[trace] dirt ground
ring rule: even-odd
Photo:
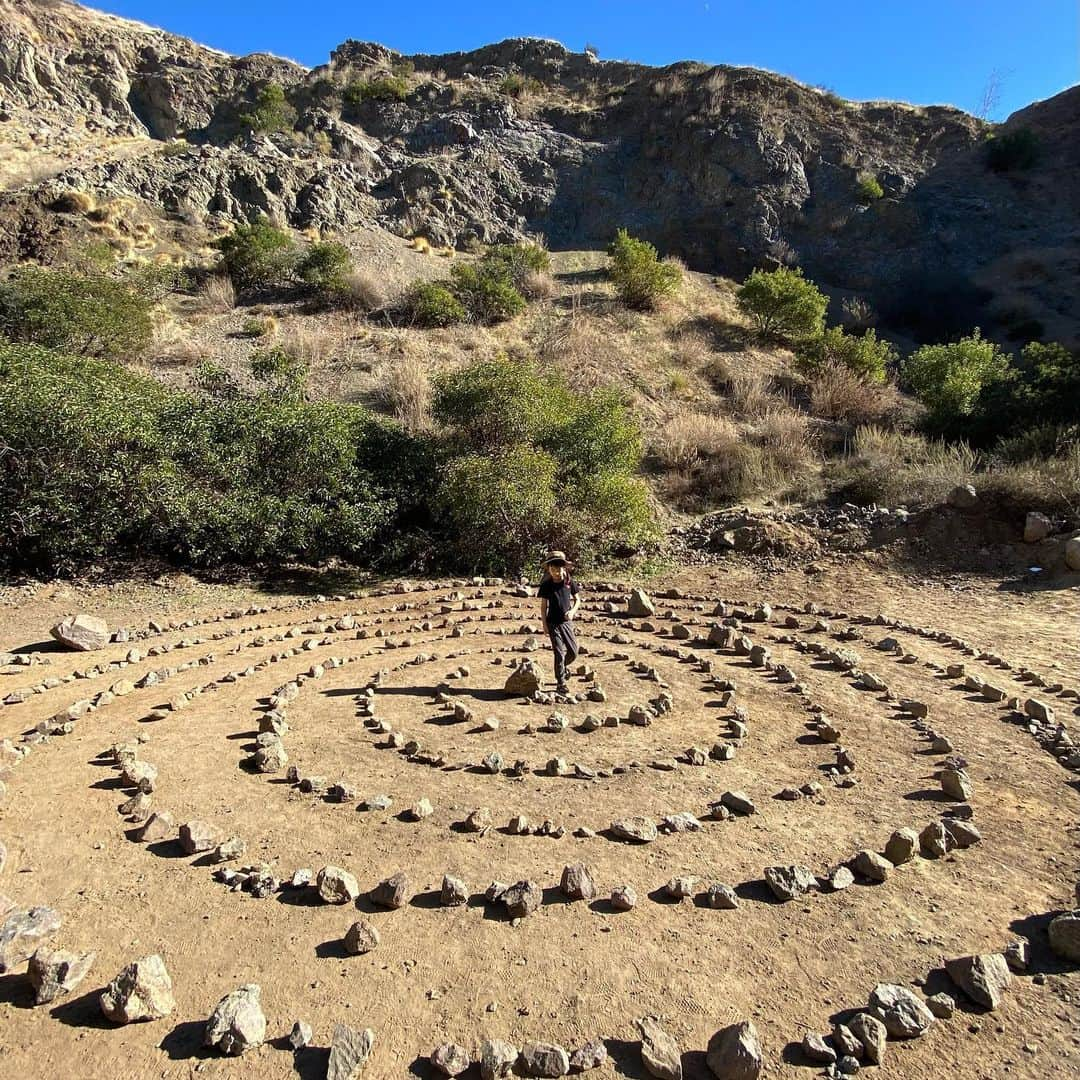
[[[657,600],[656,631],[602,608],[626,595],[589,586],[577,633],[608,701],[548,707],[502,695],[509,662],[529,654],[550,670],[550,650],[522,653],[537,601],[460,582],[341,601],[174,579],[96,588],[51,585],[1,591],[0,647],[44,662],[0,669],[0,696],[162,644],[189,644],[0,707],[0,737],[13,740],[71,703],[146,672],[213,654],[214,659],[103,705],[8,769],[0,835],[9,852],[0,890],[21,905],[50,904],[64,919],[55,946],[98,954],[87,978],[71,996],[37,1008],[22,970],[0,977],[0,1074],[15,1077],[323,1077],[334,1022],[375,1029],[375,1047],[365,1077],[434,1076],[426,1057],[444,1040],[476,1052],[483,1038],[553,1041],[572,1049],[600,1037],[611,1056],[592,1076],[644,1076],[633,1020],[653,1013],[680,1042],[686,1077],[706,1077],[703,1048],[718,1027],[747,1017],[759,1029],[767,1077],[804,1078],[820,1072],[797,1049],[806,1031],[827,1033],[835,1019],[863,1007],[877,982],[898,983],[926,995],[948,987],[943,961],[1029,939],[1033,961],[993,1014],[966,1002],[917,1041],[891,1041],[880,1072],[911,1079],[1080,1076],[1080,976],[1048,951],[1046,923],[1070,903],[1077,874],[1078,781],[999,705],[982,700],[925,665],[958,663],[1023,698],[1035,693],[1071,725],[1078,700],[1015,681],[1022,664],[1069,689],[1080,689],[1079,591],[1007,590],[985,577],[919,581],[852,557],[813,577],[796,568],[767,573],[748,565],[690,571],[647,586],[654,597],[676,585],[684,597]],[[765,866],[803,862],[820,876],[866,847],[880,851],[894,829],[931,823],[948,808],[935,777],[941,760],[891,701],[778,637],[840,645],[833,635],[854,622],[863,639],[845,642],[894,694],[928,702],[932,724],[969,763],[980,845],[896,867],[887,881],[775,903],[761,879]],[[215,882],[205,856],[185,856],[177,842],[138,843],[116,807],[129,795],[100,752],[143,736],[138,755],[160,770],[153,803],[180,823],[196,818],[247,842],[242,863],[269,862],[279,877],[329,864],[346,867],[366,891],[397,870],[407,871],[415,899],[399,910],[321,904],[311,887],[258,899]],[[351,781],[359,797],[340,804],[243,767],[271,692],[331,656],[347,662],[306,683],[288,708],[287,754],[302,776]],[[99,1014],[97,994],[127,962],[158,952],[173,980],[177,1009],[166,1019],[116,1028]],[[77,609],[141,630],[152,619],[197,620],[253,604],[271,611],[171,630],[85,655],[48,644],[48,626]],[[222,995],[249,981],[260,984],[270,1042],[237,1060],[200,1048],[205,1020]],[[748,633],[797,674],[802,693],[736,655],[704,644],[717,598],[777,606],[770,623],[748,623]],[[731,712],[698,664],[663,653],[678,646],[712,662],[713,676],[737,681],[735,700],[749,711],[749,733],[732,761],[654,766],[726,738]],[[701,817],[703,828],[629,846],[606,835],[614,818],[683,812]],[[490,882],[527,878],[545,888],[544,905],[516,926],[481,895]],[[374,715],[445,765],[411,761],[357,718],[356,694],[382,669]],[[553,756],[601,774],[591,779],[484,774],[474,766],[492,750],[541,770]],[[824,774],[835,753],[807,724],[819,704],[856,756],[855,786],[839,787]],[[737,910],[711,910],[696,898],[670,903],[659,891],[675,875],[736,887]],[[956,634],[1012,663],[1010,672],[907,630],[857,623],[879,615]],[[674,696],[674,709],[643,728],[626,724],[627,711],[659,691],[616,653],[654,668]],[[591,867],[600,898],[569,904],[557,890],[563,865],[581,861]],[[708,820],[708,805],[729,789],[746,791],[758,813],[728,821]],[[365,956],[347,956],[340,938],[361,917],[377,927],[382,944]],[[470,673],[446,684],[476,717],[456,724],[433,700],[438,687],[462,664]],[[514,814],[567,827],[564,838],[509,835],[503,828]],[[829,632],[782,625],[809,600],[834,613]],[[476,896],[463,908],[438,905],[442,874],[460,875]],[[283,1039],[298,1018],[313,1025],[313,1046],[294,1055]],[[151,721],[149,712],[196,685],[207,687],[188,707]],[[637,908],[617,914],[606,899],[619,883],[637,890]],[[460,825],[478,807],[490,808],[495,828],[478,835]],[[919,659],[909,664],[872,646],[888,633]],[[816,780],[821,796],[781,802],[776,793]],[[620,726],[578,731],[586,713],[621,716]],[[417,823],[399,815],[423,796],[435,812]],[[359,798],[389,794],[387,811],[359,811]],[[537,730],[555,710],[572,722],[560,733]],[[673,614],[690,624],[691,640],[672,640]],[[478,730],[489,715],[501,721],[495,733]],[[357,628],[332,630],[350,612]],[[287,648],[299,653],[259,666]]]

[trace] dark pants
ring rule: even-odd
[[[572,624],[568,621],[559,624],[547,626],[554,654],[555,681],[560,687],[566,683],[569,665],[575,661],[579,652]]]

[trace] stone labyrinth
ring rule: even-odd
[[[946,957],[947,981],[927,977],[944,959],[933,938],[909,933],[868,960],[857,944],[868,923],[907,904],[947,919],[963,915],[967,890],[993,889],[1001,868],[983,835],[980,786],[966,756],[965,736],[1050,755],[1046,763],[1067,784],[1080,768],[1064,717],[1076,711],[1078,692],[951,633],[871,613],[667,592],[653,598],[615,582],[589,585],[576,629],[582,648],[567,695],[554,694],[548,646],[529,587],[493,579],[413,584],[119,629],[95,641],[94,619],[65,631],[94,652],[29,651],[0,656],[1,741],[0,972],[11,983],[2,1000],[26,1007],[38,1039],[57,1021],[103,1033],[161,1028],[153,1043],[171,1059],[245,1054],[253,1076],[556,1076],[596,1069],[599,1075],[757,1077],[784,1062],[844,1075],[884,1061],[894,1042],[937,1037],[958,1007],[996,1009],[1029,963],[1029,946],[1001,922],[995,950],[972,944]],[[801,921],[837,931],[825,974],[799,982]],[[1069,962],[1080,959],[1080,913],[1063,913],[1050,924],[1050,945]],[[119,1046],[103,1075],[150,1075],[153,1053]],[[75,778],[65,790],[50,786],[52,756]]]

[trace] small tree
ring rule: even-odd
[[[871,382],[884,382],[887,367],[897,362],[898,353],[890,342],[877,339],[875,331],[871,329],[862,335],[848,334],[839,326],[827,328],[819,335],[802,339],[796,347],[797,365],[804,372],[814,375],[830,365],[841,365]]]
[[[619,229],[608,250],[611,261],[609,273],[621,298],[629,307],[644,310],[653,310],[662,298],[675,292],[680,284],[682,275],[678,265],[659,260],[656,248],[650,243],[631,237],[625,229]]]
[[[238,118],[241,124],[257,133],[269,133],[290,130],[294,127],[297,117],[296,109],[287,101],[284,91],[280,84],[270,82],[261,88],[256,95],[255,101],[251,109],[241,113]]]
[[[344,245],[334,242],[319,242],[311,245],[296,265],[296,277],[314,293],[327,299],[346,293],[349,276],[353,268],[350,252]]]
[[[754,270],[736,292],[736,300],[741,310],[750,318],[761,335],[790,340],[819,334],[823,332],[828,299],[813,282],[805,279],[801,268],[780,267],[772,271]]]
[[[64,270],[25,266],[16,270],[8,281],[0,283],[0,331],[12,341],[34,343],[84,356],[119,358],[133,358],[142,353],[151,341],[153,328],[151,316],[154,301],[129,283],[99,274],[83,274]]]
[[[978,328],[972,335],[950,344],[924,345],[909,357],[903,366],[903,378],[914,394],[925,404],[936,421],[943,422],[969,416],[982,388],[1004,377],[1009,368],[1009,359],[995,343],[982,339]]]
[[[253,223],[239,226],[232,233],[220,238],[215,245],[222,253],[221,267],[238,289],[256,289],[280,286],[288,281],[296,267],[297,253],[295,245],[289,234],[271,224],[265,217]]]

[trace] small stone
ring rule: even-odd
[[[948,767],[941,769],[940,780],[942,791],[951,798],[958,801],[967,801],[971,799],[973,794],[973,786],[969,777],[965,770]]]
[[[952,996],[942,991],[926,998],[926,1004],[932,1014],[939,1019],[949,1019],[955,1013],[956,1003]]]
[[[414,821],[418,821],[431,816],[433,813],[433,808],[431,802],[426,798],[420,798],[406,813],[406,817]]]
[[[569,1066],[571,1073],[578,1073],[601,1067],[607,1060],[608,1055],[605,1044],[600,1040],[591,1040],[570,1055]]]
[[[186,854],[193,855],[209,851],[216,847],[220,838],[218,831],[207,823],[200,821],[194,820],[181,825],[179,831],[179,842]]]
[[[614,888],[611,893],[610,902],[613,908],[618,911],[628,911],[634,908],[637,902],[636,892],[630,885],[622,885]]]
[[[338,1022],[334,1027],[332,1035],[327,1073],[327,1080],[358,1080],[371,1052],[374,1041],[374,1032],[370,1029],[356,1030]]]
[[[981,841],[982,837],[980,830],[971,822],[949,817],[942,822],[952,846],[959,849],[966,849]]]
[[[66,647],[78,651],[92,651],[101,649],[107,646],[112,638],[107,624],[104,620],[94,616],[80,613],[66,618],[52,627],[50,632],[52,637]]]
[[[864,1047],[866,1059],[873,1064],[880,1064],[885,1054],[886,1042],[888,1032],[884,1023],[867,1013],[859,1013],[849,1022],[848,1026],[851,1031],[860,1041]]]
[[[1012,975],[1003,955],[996,953],[965,956],[946,961],[945,968],[948,974],[970,999],[991,1010],[996,1009],[1003,1000],[1005,991],[1012,982]]]
[[[371,901],[379,906],[398,910],[411,900],[411,887],[407,874],[403,871],[399,871],[375,887],[370,894]]]
[[[766,882],[776,898],[781,901],[788,901],[818,887],[817,878],[807,867],[795,864],[786,866],[773,866],[765,869],[764,874]]]
[[[942,822],[932,822],[925,827],[919,835],[920,847],[930,856],[937,858],[943,857],[952,847],[952,842]]]
[[[885,857],[895,866],[909,862],[915,855],[919,848],[919,837],[915,830],[908,828],[904,828],[895,831],[890,838],[885,847]]]
[[[706,1053],[707,1065],[717,1080],[754,1080],[761,1075],[763,1061],[759,1038],[756,1028],[752,1021],[743,1021],[718,1030],[710,1039]]]
[[[78,987],[87,974],[95,959],[95,953],[77,954],[58,950],[52,951],[45,947],[39,947],[30,958],[27,974],[30,982],[35,990],[35,1005],[49,1004],[57,998],[68,994]]]
[[[659,1080],[682,1080],[683,1073],[682,1069],[681,1052],[676,1041],[659,1023],[655,1018],[647,1016],[634,1021],[641,1035],[641,1053],[643,1065],[649,1074]]]
[[[591,870],[582,863],[576,863],[565,866],[562,873],[560,889],[569,900],[592,900],[597,894]]]
[[[726,884],[716,883],[709,886],[706,895],[707,902],[710,908],[720,910],[733,910],[739,907],[738,897],[734,889]]]
[[[569,1056],[566,1050],[557,1044],[543,1043],[526,1043],[522,1049],[520,1058],[523,1074],[528,1077],[555,1078],[569,1074]]]
[[[309,1024],[302,1020],[297,1020],[294,1024],[292,1029],[288,1038],[289,1045],[294,1051],[299,1050],[309,1045],[313,1037],[313,1033]]]
[[[480,1066],[482,1080],[503,1080],[513,1075],[513,1068],[519,1056],[519,1051],[514,1045],[500,1040],[484,1040],[481,1045],[480,1056]]]
[[[921,1036],[933,1023],[933,1015],[920,999],[904,987],[890,984],[878,984],[871,993],[869,1004],[871,1014],[883,1022],[889,1034],[895,1038],[903,1039]]]
[[[238,859],[242,857],[246,850],[246,843],[239,837],[231,837],[222,842],[215,847],[211,855],[211,861],[215,863],[221,863]]]
[[[840,865],[833,869],[828,878],[828,885],[832,891],[842,891],[854,884],[854,875],[848,867],[844,865]]]
[[[540,886],[531,881],[523,880],[507,888],[501,898],[511,918],[523,918],[533,913],[541,904],[543,897],[543,891]]]
[[[126,967],[112,980],[101,994],[99,1000],[101,1009],[106,1018],[115,1023],[124,1024],[139,1021],[160,1019],[170,1014],[175,1007],[171,981],[162,959],[159,955],[154,954],[134,961]]]
[[[1050,947],[1056,955],[1075,962],[1080,962],[1080,909],[1059,914],[1051,921],[1048,928]]]
[[[639,816],[634,816],[615,820],[611,824],[611,831],[618,838],[643,843],[651,842],[657,838],[658,832],[655,822],[651,819]]]
[[[828,1045],[820,1034],[814,1033],[807,1033],[802,1040],[802,1051],[809,1060],[819,1063],[828,1064],[835,1062],[837,1058],[836,1052]]]
[[[665,895],[676,900],[681,900],[693,895],[697,885],[697,879],[692,877],[673,877],[664,886]]]
[[[363,920],[352,923],[343,939],[343,946],[346,952],[352,955],[363,955],[376,949],[380,943],[380,936],[376,927]]]
[[[17,908],[3,903],[4,898],[0,898],[0,940],[0,974],[8,973],[26,961],[61,928],[61,917],[54,909],[42,906],[26,909]]]
[[[852,1055],[844,1055],[838,1061],[836,1067],[839,1074],[844,1075],[853,1075],[859,1072],[861,1067],[858,1059]]]
[[[432,1066],[442,1075],[454,1077],[459,1076],[467,1070],[471,1063],[468,1051],[462,1045],[451,1043],[443,1043],[432,1052],[430,1059]]]
[[[888,877],[893,868],[893,864],[887,859],[876,852],[869,850],[861,850],[854,858],[854,868],[857,873],[873,881],[884,882]]]
[[[322,868],[318,873],[316,881],[316,888],[321,899],[325,902],[331,904],[345,904],[353,901],[360,895],[360,888],[355,876],[339,867],[329,865]]]
[[[449,875],[444,875],[440,892],[440,901],[443,906],[461,906],[467,903],[470,895],[467,884],[459,878]]]
[[[267,1021],[260,1005],[260,988],[258,984],[246,984],[226,995],[218,1004],[209,1018],[204,1038],[204,1045],[218,1048],[226,1056],[238,1056],[250,1049],[257,1049],[265,1040]]]
[[[468,832],[485,833],[492,827],[492,815],[490,809],[486,807],[481,807],[472,811],[466,818],[463,824],[464,830]]]
[[[838,1023],[833,1027],[832,1039],[837,1051],[838,1055],[843,1056],[860,1057],[864,1054],[865,1050],[861,1042],[845,1024]]]

